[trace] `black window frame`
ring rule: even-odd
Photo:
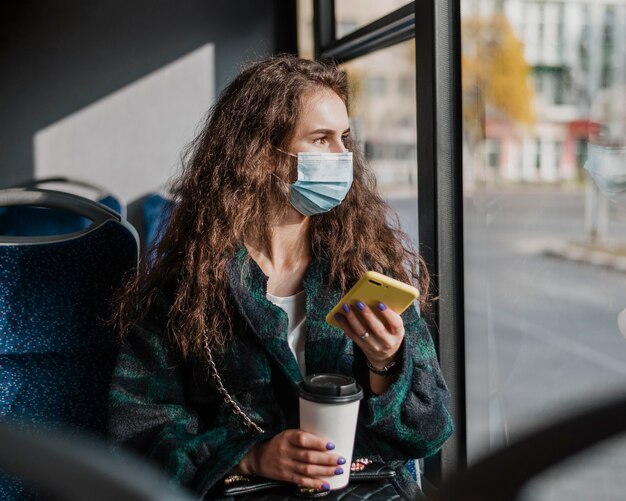
[[[313,22],[315,57],[319,59],[329,58],[342,63],[413,38],[416,42],[417,146],[418,216],[420,251],[430,271],[435,293],[438,298],[426,319],[439,354],[442,371],[452,395],[450,409],[455,425],[455,433],[446,443],[440,453],[425,462],[426,477],[436,485],[467,466],[464,322],[462,152],[460,0],[422,0],[408,4],[339,39],[335,35],[335,0],[313,0],[314,12]]]

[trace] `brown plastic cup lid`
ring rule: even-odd
[[[303,380],[299,385],[299,396],[306,400],[321,403],[347,403],[359,400],[363,398],[363,390],[352,377],[339,374],[322,373],[305,376]]]

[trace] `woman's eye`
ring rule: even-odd
[[[350,141],[350,137],[349,135],[345,135],[341,137],[343,144],[345,145]]]
[[[326,142],[326,138],[324,137],[320,137],[322,138],[317,138],[313,140],[314,143],[321,144],[325,144]]]

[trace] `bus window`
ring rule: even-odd
[[[415,56],[415,40],[410,40],[347,62],[344,67],[349,76],[352,88],[351,119],[356,138],[360,143],[376,176],[380,191],[397,213],[403,229],[412,239],[414,243],[418,243],[417,206],[417,169],[416,131]]]
[[[463,125],[464,243],[468,450],[470,463],[544,423],[587,406],[623,389],[626,373],[626,340],[620,331],[617,319],[626,306],[626,66],[626,1],[582,2],[507,0],[501,2],[471,0],[461,1]],[[600,454],[586,454],[578,464],[584,466],[586,476],[566,464],[559,470],[561,477],[547,478],[533,486],[529,499],[619,499],[612,494],[625,487],[623,458],[626,444],[621,443]]]
[[[340,0],[335,3],[335,29],[336,37],[340,38],[349,34],[369,23],[374,21],[411,2],[404,0],[387,0],[383,2],[376,0]]]

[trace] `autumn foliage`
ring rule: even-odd
[[[484,138],[484,122],[486,113],[493,113],[521,124],[530,124],[534,122],[533,104],[533,92],[530,80],[531,68],[524,56],[523,44],[517,39],[509,22],[503,14],[496,13],[489,16],[465,18],[462,24],[462,45],[463,49],[462,62],[463,115],[466,132],[475,137],[467,139],[476,141]],[[474,130],[472,135],[468,127]]]

